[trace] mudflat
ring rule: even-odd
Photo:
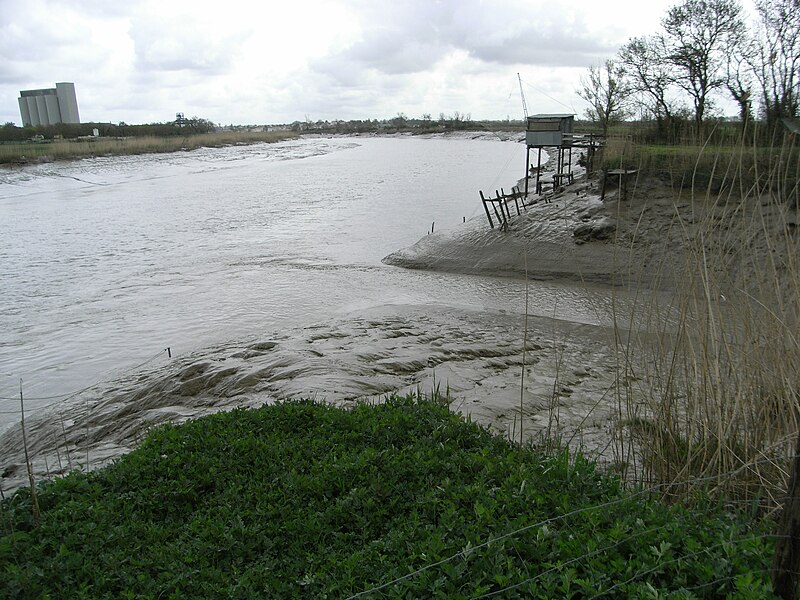
[[[135,447],[151,427],[163,422],[178,422],[217,411],[309,397],[346,406],[361,401],[379,402],[389,393],[414,391],[449,394],[451,407],[511,439],[557,435],[560,441],[611,462],[620,459],[617,445],[619,423],[614,391],[627,384],[617,378],[621,336],[630,325],[620,319],[578,323],[553,316],[526,315],[526,306],[510,305],[507,312],[439,305],[386,305],[327,322],[279,332],[255,332],[252,338],[207,349],[200,356],[182,356],[165,367],[140,373],[89,392],[58,411],[27,419],[28,439],[36,478],[60,475],[74,468],[97,468]],[[601,181],[582,178],[548,198],[530,198],[526,209],[518,216],[514,210],[507,232],[491,228],[481,214],[453,232],[428,234],[412,246],[387,255],[385,263],[405,267],[528,279],[564,279],[576,288],[585,285],[607,290],[613,302],[633,296],[669,294],[686,266],[682,258],[712,222],[721,225],[702,243],[717,248],[742,241],[740,232],[729,232],[731,212],[743,212],[739,220],[756,224],[755,212],[742,206],[733,195],[701,195],[653,179],[632,182],[625,197],[611,184],[601,199]],[[772,233],[796,223],[796,210],[764,200],[757,224],[746,241],[754,256],[768,257],[775,248]],[[19,426],[0,436],[4,493],[27,483]]]

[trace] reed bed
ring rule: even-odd
[[[51,142],[0,143],[0,163],[19,163],[69,159],[98,156],[158,153],[192,150],[202,147],[218,147],[230,145],[241,145],[265,142],[277,142],[296,137],[296,134],[288,131],[272,132],[226,131],[202,134],[164,137],[151,136],[108,138],[84,138],[73,140],[55,140]]]
[[[669,255],[665,262],[684,261],[670,301],[644,299],[632,314],[619,317],[640,324],[631,331],[618,331],[618,384],[616,389],[620,425],[616,446],[618,459],[641,483],[669,483],[668,493],[682,498],[699,490],[688,481],[703,481],[703,491],[731,502],[756,503],[769,510],[778,506],[783,497],[800,425],[800,233],[797,229],[797,199],[798,155],[792,139],[774,150],[742,148],[707,154],[701,149],[695,156],[695,168],[679,178],[695,182],[688,195],[692,217],[681,217],[676,209],[676,223],[685,232],[685,252]],[[615,151],[631,156],[631,147],[623,145]],[[699,185],[701,170],[707,175]],[[687,202],[685,190],[679,202]]]

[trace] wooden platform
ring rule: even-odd
[[[607,184],[612,181],[618,179],[619,198],[623,200],[627,197],[627,189],[629,181],[638,173],[638,169],[610,169],[612,170],[605,171],[602,180],[602,185],[601,200],[604,200],[606,191]]]

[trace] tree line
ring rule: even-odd
[[[705,136],[708,121],[717,115],[718,102],[726,97],[736,103],[743,130],[757,116],[771,133],[783,120],[798,118],[800,99],[800,0],[755,0],[755,19],[747,19],[738,0],[684,0],[668,10],[662,19],[660,30],[652,34],[630,39],[615,55],[598,66],[590,67],[577,92],[589,105],[586,116],[600,126],[605,134],[612,125],[634,117],[654,123],[656,134],[661,141],[677,140],[688,133],[697,137]]]
[[[438,119],[433,118],[430,113],[425,113],[419,118],[410,117],[399,111],[396,116],[388,119],[342,120],[321,120],[313,121],[307,117],[304,122],[296,121],[289,125],[292,131],[310,133],[334,133],[339,134],[362,133],[399,132],[426,133],[431,132],[461,130],[471,130],[484,128],[485,121],[478,122],[472,120],[471,114],[456,111],[451,114],[440,113]],[[515,125],[521,127],[521,122]]]
[[[369,133],[402,132],[422,133],[461,130],[501,129],[505,128],[522,129],[524,125],[521,121],[473,121],[471,114],[457,111],[451,114],[440,113],[437,120],[427,113],[418,118],[409,117],[401,112],[389,119],[323,120],[313,121],[309,118],[284,125],[285,129],[300,133],[346,134]],[[193,117],[180,119],[174,122],[133,125],[122,122],[117,124],[105,123],[58,124],[47,126],[29,126],[19,127],[10,121],[0,128],[0,142],[18,142],[30,140],[37,136],[47,140],[58,138],[71,139],[92,136],[96,128],[100,137],[140,137],[147,136],[164,137],[181,136],[218,131],[221,127],[206,119]],[[262,128],[266,131],[271,127],[250,125],[241,127],[250,130]],[[231,130],[239,128],[232,124],[226,128]]]
[[[75,124],[61,123],[45,126],[31,126],[17,127],[13,122],[8,122],[0,128],[0,141],[13,142],[26,141],[38,136],[44,139],[52,139],[60,137],[66,139],[92,136],[96,128],[99,135],[105,137],[139,137],[152,136],[159,137],[182,136],[212,132],[216,130],[216,125],[207,119],[196,117],[192,117],[173,122],[131,125],[123,122],[117,124],[109,123],[83,123]]]

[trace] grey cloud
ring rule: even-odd
[[[24,69],[20,63],[12,63],[3,61],[0,65],[0,84],[9,84],[13,85],[22,84],[30,80],[30,72],[26,69]]]
[[[131,15],[146,9],[140,0],[126,0],[123,2],[117,2],[105,0],[80,0],[79,4],[72,0],[61,0],[61,4],[67,5],[75,9],[79,9],[83,14],[90,14],[95,18],[126,18]]]
[[[15,85],[21,89],[52,86],[55,81],[85,81],[89,78],[96,82],[107,72],[109,48],[100,46],[89,33],[92,25],[97,23],[96,15],[85,15],[76,3],[58,2],[45,3],[35,1],[23,2],[8,2],[3,6],[15,17],[5,21],[0,19],[0,83]]]
[[[5,63],[12,60],[29,61],[35,61],[58,57],[60,51],[80,42],[80,34],[60,26],[45,18],[41,12],[34,11],[20,2],[12,2],[3,9],[25,17],[12,20],[0,20],[0,55]]]
[[[378,70],[384,73],[393,75],[413,73],[423,71],[439,60],[445,54],[447,49],[439,45],[434,41],[415,39],[403,35],[398,31],[378,31],[371,34],[369,38],[352,47],[343,54],[342,58],[349,62]]]
[[[232,66],[238,45],[235,41],[219,35],[216,39],[196,29],[190,22],[177,23],[158,21],[148,21],[145,17],[136,21],[131,29],[131,36],[134,43],[136,69],[151,72],[163,72],[190,71],[207,75],[223,74]]]
[[[425,71],[453,51],[462,51],[481,62],[501,65],[564,66],[586,66],[615,51],[616,47],[598,41],[587,33],[587,28],[578,15],[570,19],[544,8],[538,14],[523,2],[498,2],[488,3],[472,0],[456,3],[415,0],[405,3],[374,2],[360,6],[363,15],[362,26],[365,32],[361,39],[345,49],[311,65],[314,70],[332,77],[342,86],[357,85],[366,70],[386,75],[409,74]]]
[[[292,84],[286,86],[284,94],[271,98],[269,102],[270,108],[301,118],[306,115],[313,119],[339,119],[364,118],[369,115],[378,116],[392,116],[398,110],[396,101],[398,97],[409,85],[410,76],[398,75],[391,77],[381,77],[373,72],[360,72],[357,78],[348,79],[344,86],[339,78],[315,72],[305,72],[298,75]]]
[[[193,53],[190,49],[183,47],[176,52],[153,46],[149,46],[137,52],[136,65],[138,69],[150,71],[192,71],[209,74],[222,74],[229,66],[229,61],[224,57],[204,54],[200,55]]]
[[[618,47],[603,44],[591,38],[577,34],[573,31],[555,30],[542,32],[534,29],[527,29],[496,43],[485,43],[477,42],[464,49],[472,56],[486,62],[509,65],[522,63],[543,66],[583,67],[593,63],[599,57],[614,53]]]
[[[371,70],[388,75],[410,74],[427,70],[450,51],[450,44],[439,40],[441,28],[448,18],[446,6],[439,2],[413,0],[408,2],[355,2],[361,15],[362,38],[345,49],[312,63],[311,68],[318,73],[329,75],[344,85],[359,79],[358,71]]]

